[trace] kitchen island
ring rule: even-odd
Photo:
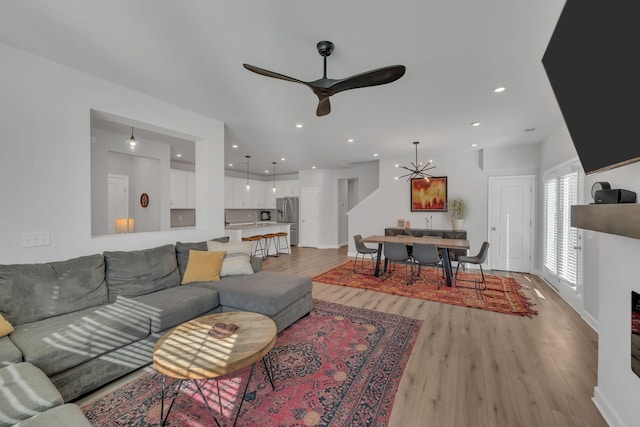
[[[261,235],[273,233],[284,232],[290,234],[291,223],[281,223],[269,221],[260,221],[256,223],[244,223],[232,224],[225,226],[225,235],[229,237],[229,241],[234,242],[241,241],[242,237],[247,237],[260,234]],[[277,255],[275,246],[270,244],[268,255]],[[264,239],[263,241],[263,247],[266,247]]]

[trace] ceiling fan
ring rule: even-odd
[[[404,75],[406,68],[402,65],[397,65],[380,68],[358,74],[342,79],[328,79],[326,75],[327,67],[327,58],[333,52],[334,44],[329,41],[320,41],[317,45],[317,49],[319,53],[324,59],[324,70],[322,78],[311,82],[307,82],[247,64],[242,64],[245,68],[258,74],[283,80],[302,84],[307,86],[319,97],[319,103],[316,112],[317,116],[329,115],[331,109],[329,97],[335,94],[346,90],[390,83],[398,79]]]

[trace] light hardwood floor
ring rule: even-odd
[[[542,280],[534,275],[492,271],[488,274],[504,274],[514,277],[524,286],[523,291],[535,305],[539,315],[528,318],[444,304],[346,287],[314,283],[313,296],[318,299],[397,314],[423,320],[423,324],[395,398],[389,426],[486,427],[536,427],[607,426],[591,399],[597,376],[597,335],[566,302]],[[292,254],[268,259],[263,263],[264,269],[314,276],[354,258],[346,257],[346,247],[338,249],[294,248]]]
[[[571,427],[594,427],[607,425],[591,400],[597,376],[597,334],[543,281],[535,275],[494,272],[488,274],[505,274],[516,278],[524,287],[523,291],[535,304],[538,314],[532,318],[508,315],[476,309],[448,305],[354,288],[313,283],[313,298],[397,314],[423,320],[423,324],[395,398],[389,426],[398,427],[436,426],[441,427]],[[292,247],[292,254],[264,260],[263,269],[314,276],[354,258],[346,257],[346,246],[339,249],[319,249]],[[82,405],[131,380],[151,368],[145,368],[76,402]]]

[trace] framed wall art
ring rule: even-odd
[[[411,212],[447,212],[447,177],[433,177],[428,180],[421,178],[415,178],[411,179]]]

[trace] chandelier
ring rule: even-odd
[[[415,146],[415,163],[411,162],[411,167],[397,165],[395,166],[410,171],[406,174],[398,177],[396,179],[407,177],[407,181],[416,178],[420,178],[424,179],[428,181],[428,180],[434,177],[424,172],[434,168],[437,166],[432,166],[432,160],[428,160],[430,161],[424,165],[420,162],[418,162],[417,148],[418,148],[419,141],[412,142]]]

